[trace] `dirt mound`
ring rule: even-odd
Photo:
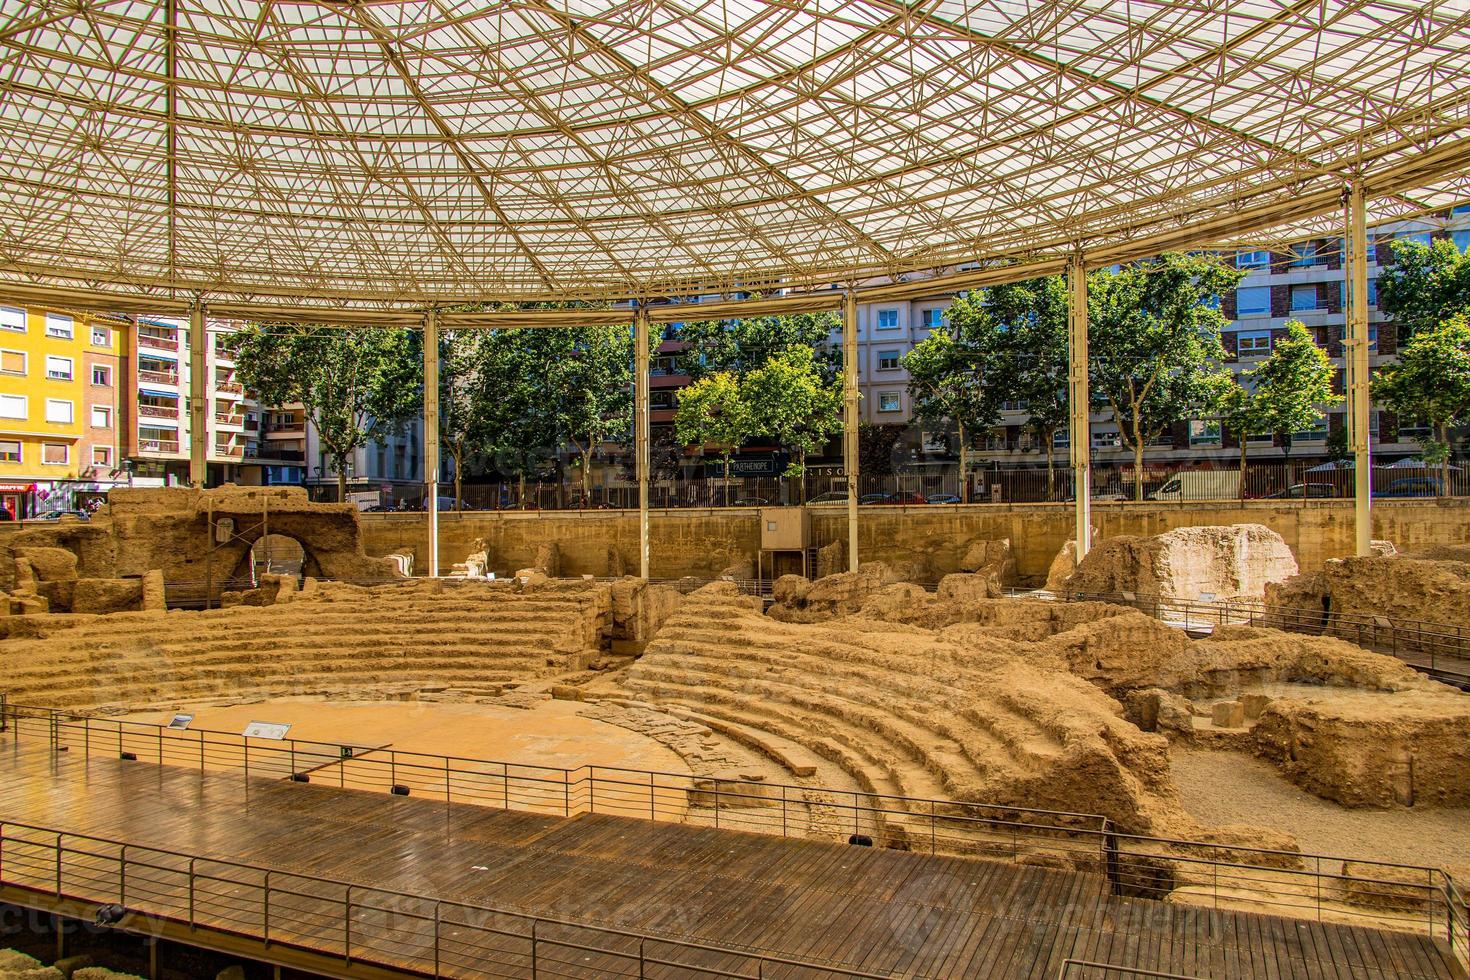
[[[1188,599],[1260,598],[1268,583],[1283,581],[1298,572],[1297,562],[1281,536],[1262,525],[1244,525],[1186,527],[1148,537],[1122,536],[1109,539],[1091,550],[1085,559],[1061,584],[1066,591],[1099,594],[1129,593]]]
[[[856,572],[842,572],[810,581],[799,575],[783,575],[773,583],[772,597],[774,604],[769,611],[771,618],[784,622],[820,622],[857,613],[868,599],[889,585],[913,580],[917,570],[908,566],[875,561],[862,564]]]

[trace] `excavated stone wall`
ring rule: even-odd
[[[1186,599],[1261,598],[1268,583],[1282,581],[1298,573],[1297,562],[1281,536],[1261,524],[1180,528],[1150,537],[1120,536],[1094,547],[1072,573],[1061,582],[1065,591],[1099,594],[1124,593]]]
[[[1321,570],[1298,575],[1266,589],[1265,598],[1270,611],[1312,624],[1329,625],[1334,614],[1358,617],[1382,616],[1400,622],[1423,622],[1449,625],[1470,623],[1470,547],[1441,549],[1427,553],[1435,557],[1412,555],[1351,557],[1325,562]]]
[[[108,506],[87,523],[64,518],[51,526],[27,525],[17,532],[0,537],[0,592],[24,591],[32,585],[53,612],[109,612],[141,608],[143,575],[160,570],[168,583],[188,583],[202,596],[205,584],[249,577],[251,545],[267,533],[288,536],[303,545],[305,574],[353,582],[386,582],[401,578],[393,561],[364,554],[355,506],[311,503],[299,487],[239,487],[227,486],[205,491],[188,488],[112,490]],[[231,527],[230,540],[216,541],[210,530],[210,517]],[[223,586],[217,584],[211,593],[217,597]]]

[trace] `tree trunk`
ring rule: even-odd
[[[456,504],[456,512],[462,512],[462,449],[458,450],[451,448],[451,457],[454,462],[454,488]]]
[[[518,474],[518,508],[524,510],[525,508],[525,498],[526,478],[523,471]]]
[[[800,474],[797,478],[798,485],[797,496],[797,505],[804,505],[806,501],[806,474],[805,461],[807,457],[807,452],[803,449],[798,452],[798,462]]]
[[[339,459],[337,465],[338,503],[346,502],[347,486],[347,479],[345,469],[345,463]]]
[[[1247,471],[1247,437],[1243,432],[1240,436],[1240,452],[1238,498],[1242,500],[1246,499],[1247,483],[1246,477]]]
[[[966,504],[970,502],[968,475],[968,450],[964,424],[957,422],[959,442],[960,497],[962,503]]]
[[[723,459],[724,489],[725,506],[731,506],[729,479],[731,458],[729,454],[726,454]]]
[[[1055,500],[1054,440],[1054,430],[1048,430],[1042,434],[1045,440],[1045,449],[1047,468],[1047,501],[1051,502]]]
[[[1140,502],[1144,500],[1143,462],[1144,458],[1144,443],[1135,430],[1133,453],[1134,457],[1134,473],[1135,485],[1134,500]]]
[[[1435,496],[1449,496],[1450,463],[1451,449],[1449,440],[1447,424],[1442,422],[1437,426],[1439,434],[1439,440],[1444,449],[1444,453],[1441,463],[1441,481]]]
[[[588,509],[590,501],[590,473],[591,451],[591,442],[590,439],[588,449],[582,453],[582,509]]]

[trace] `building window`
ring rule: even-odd
[[[46,375],[48,379],[56,380],[69,381],[73,380],[73,359],[59,356],[48,355],[46,359]]]
[[[1221,423],[1217,421],[1189,421],[1188,426],[1190,446],[1217,446],[1221,444]]]
[[[1265,330],[1260,332],[1244,333],[1237,334],[1238,355],[1242,357],[1255,356],[1269,353],[1271,346],[1271,334]]]
[[[93,406],[91,409],[91,426],[94,428],[111,428],[111,411],[109,407],[101,406]]]
[[[931,329],[943,327],[943,310],[938,308],[924,309],[922,315],[922,321],[924,326]]]
[[[1455,205],[1452,209],[1452,214],[1470,214],[1470,203]]]
[[[1368,329],[1368,343],[1370,348],[1376,348],[1378,340],[1378,325],[1370,325]]]
[[[66,465],[69,461],[69,445],[62,443],[44,443],[43,447],[42,462],[49,465]]]
[[[1294,268],[1305,268],[1314,266],[1317,261],[1317,242],[1305,242],[1293,248],[1294,257],[1289,265]]]
[[[93,346],[102,347],[110,347],[111,343],[110,336],[111,333],[109,327],[94,324],[91,328],[91,342]]]
[[[4,350],[0,352],[0,373],[15,375],[24,375],[26,371],[26,354],[20,351]]]
[[[1273,434],[1268,432],[1266,433],[1251,433],[1247,435],[1246,440],[1249,445],[1271,445],[1273,442]]]
[[[105,366],[93,366],[92,373],[91,384],[98,386],[110,387],[110,368]]]
[[[74,406],[72,401],[60,399],[46,399],[46,421],[51,423],[68,424],[74,422]]]
[[[901,411],[901,395],[897,392],[881,392],[878,396],[878,412],[897,412]]]
[[[0,440],[0,462],[20,463],[22,460],[22,445],[20,441],[16,440]]]
[[[19,308],[0,306],[0,329],[22,333],[26,332],[26,315],[24,310]]]
[[[1367,281],[1367,304],[1376,306],[1378,302],[1377,294],[1378,282],[1377,278],[1372,278]]]
[[[1428,424],[1420,420],[1407,420],[1400,423],[1397,430],[1398,440],[1402,442],[1407,441],[1412,441],[1428,437],[1430,433],[1430,428]]]
[[[1270,287],[1264,286],[1238,288],[1236,292],[1237,304],[1237,317],[1269,315],[1270,311]]]
[[[1319,416],[1311,427],[1292,434],[1293,442],[1322,442],[1328,438],[1329,430],[1328,422],[1325,416]]]
[[[894,370],[899,368],[900,364],[900,352],[897,350],[880,350],[878,353],[878,368],[881,370]]]
[[[1008,412],[1021,412],[1026,411],[1029,407],[1029,402],[1026,400],[1012,400],[1008,401],[1004,401],[1002,405],[1002,410]]]
[[[46,336],[63,339],[73,339],[73,317],[57,314],[48,313],[45,318],[46,330]]]
[[[25,420],[28,416],[28,405],[26,396],[7,394],[0,394],[0,418],[15,420]]]
[[[1092,431],[1091,436],[1091,444],[1093,448],[1104,449],[1121,447],[1121,437],[1119,433],[1114,431]]]
[[[877,311],[877,325],[878,329],[897,329],[899,325],[898,320],[898,309],[881,309]]]
[[[1291,308],[1293,312],[1305,312],[1318,310],[1317,288],[1315,284],[1298,284],[1291,287],[1290,295],[1291,301]]]
[[[110,447],[92,447],[92,464],[98,466],[103,466],[110,467],[112,459],[112,451]]]
[[[1266,250],[1254,250],[1236,253],[1236,268],[1240,270],[1265,270],[1270,268],[1270,253]]]
[[[1053,449],[1065,449],[1070,447],[1070,431],[1065,429],[1053,431],[1052,440]]]

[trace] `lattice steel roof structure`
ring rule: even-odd
[[[643,297],[846,282],[977,262],[1055,263],[1079,247],[1099,261],[1339,227],[1338,196],[1349,179],[1367,186],[1374,219],[1426,212],[1470,197],[1470,14],[1465,0],[701,0],[5,0],[0,30],[0,282],[107,290],[121,295],[406,309],[461,300]]]

